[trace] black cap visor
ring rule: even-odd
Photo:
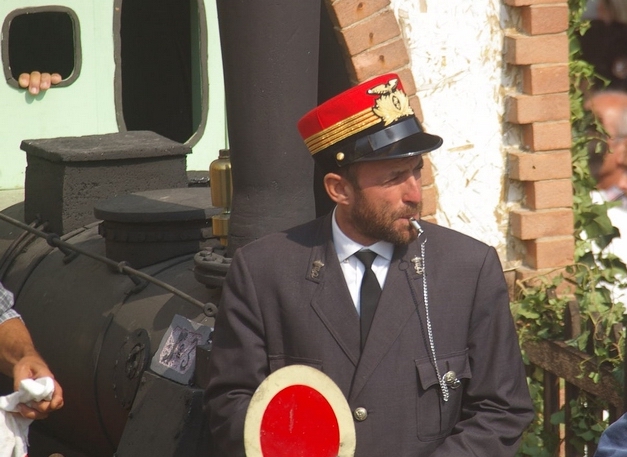
[[[391,125],[360,137],[350,145],[345,145],[342,149],[345,155],[344,161],[337,161],[336,166],[342,166],[349,163],[407,157],[426,153],[436,149],[442,145],[443,141],[441,137],[424,132],[421,125],[415,117],[411,116]]]
[[[365,131],[360,134],[359,138],[339,143],[314,155],[315,160],[326,172],[357,162],[382,160],[414,156],[432,151],[441,146],[443,142],[441,137],[424,132],[421,125],[413,115],[400,121],[383,128],[377,126],[369,131]]]
[[[358,162],[382,160],[407,157],[418,155],[430,152],[438,148],[442,145],[443,141],[441,137],[422,132],[400,140],[389,145],[374,151],[353,161]]]

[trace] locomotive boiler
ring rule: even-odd
[[[5,251],[0,264],[3,284],[16,295],[16,307],[32,333],[35,343],[63,387],[66,406],[48,419],[31,425],[31,456],[47,456],[56,452],[66,456],[209,455],[202,410],[202,370],[194,370],[208,355],[211,330],[219,296],[219,276],[227,270],[218,265],[213,276],[201,267],[214,251],[223,250],[221,239],[212,232],[212,217],[222,215],[224,208],[214,207],[209,187],[188,187],[184,164],[187,148],[149,131],[99,136],[28,141],[23,144],[28,156],[25,220],[33,220],[29,225],[8,219],[24,230]],[[135,192],[115,194],[125,186],[118,181],[127,181],[127,189]],[[81,209],[93,205],[91,217]],[[87,175],[91,177],[92,190],[85,186]],[[50,178],[42,187],[41,174]],[[51,185],[56,176],[63,186]],[[228,178],[228,168],[222,168],[223,178]],[[82,150],[79,158],[74,157],[75,150]]]

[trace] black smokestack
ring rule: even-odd
[[[228,251],[230,256],[239,247],[266,234],[284,229],[311,219],[315,216],[313,190],[313,161],[296,128],[297,120],[317,105],[319,24],[321,2],[309,0],[217,0],[224,68],[228,126],[234,188]]]

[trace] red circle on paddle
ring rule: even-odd
[[[300,385],[292,385],[280,391],[272,398],[263,415],[260,430],[260,443],[263,456],[274,457],[335,457],[339,454],[340,438],[339,425],[335,414],[329,402],[316,390],[308,386]]]

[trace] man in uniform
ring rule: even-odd
[[[520,436],[533,417],[533,413],[502,269],[495,249],[449,229],[419,220],[420,216],[422,154],[440,147],[442,139],[424,132],[411,109],[398,76],[391,73],[360,84],[322,104],[302,118],[298,127],[317,165],[324,171],[324,187],[336,206],[331,214],[285,232],[270,235],[237,250],[227,275],[213,340],[207,398],[212,436],[224,457],[244,456],[244,420],[251,396],[262,381],[271,373],[286,365],[301,364],[320,369],[338,385],[353,412],[357,457],[478,456],[512,456],[517,452]]]

